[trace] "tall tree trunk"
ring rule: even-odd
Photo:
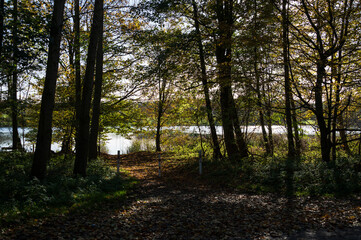
[[[258,107],[259,117],[261,128],[264,145],[266,149],[266,154],[269,155],[270,155],[270,147],[268,139],[267,134],[265,127],[265,123],[263,110],[262,101],[262,97],[260,83],[260,77],[258,71],[258,58],[257,47],[254,47],[254,60],[253,64],[255,76],[256,84],[257,105]]]
[[[347,135],[345,130],[345,126],[343,116],[344,115],[340,114],[337,119],[338,122],[341,130],[339,131],[343,149],[345,150],[348,155],[352,155],[351,149],[349,147],[347,140]],[[340,49],[338,53],[338,60],[337,65],[338,63],[337,70],[337,86],[338,88],[336,92],[339,96],[341,90],[339,86],[341,86],[342,70],[342,50]]]
[[[345,130],[344,129],[346,128],[343,116],[341,114],[338,119],[341,130],[340,131],[340,136],[342,144],[342,148],[346,151],[347,154],[351,156],[353,155],[351,150],[348,144],[347,139],[347,135]]]
[[[54,7],[51,25],[50,36],[51,41],[49,43],[47,66],[44,88],[41,104],[39,123],[36,146],[31,172],[31,175],[40,179],[44,178],[46,174],[46,167],[47,163],[50,159],[50,155],[52,131],[52,115],[54,107],[56,83],[58,71],[58,67],[60,52],[61,33],[63,24],[63,16],[65,0],[59,0],[54,2]]]
[[[231,94],[231,98],[232,108],[231,106],[232,112],[232,119],[233,127],[235,132],[236,142],[239,150],[240,156],[241,158],[246,157],[248,157],[248,150],[244,135],[242,131],[241,130],[238,114],[236,104],[232,95]]]
[[[201,78],[203,87],[203,91],[205,98],[207,115],[210,128],[212,141],[213,145],[213,157],[216,159],[221,159],[222,157],[219,144],[215,126],[214,119],[212,113],[212,108],[209,93],[208,82],[207,78],[205,60],[203,47],[200,30],[199,26],[198,13],[198,9],[195,0],[192,0],[193,10],[193,15],[195,24],[195,28],[197,36],[197,41],[199,52],[201,72]]]
[[[159,96],[157,112],[157,118],[156,137],[156,151],[159,152],[161,151],[161,145],[160,141],[161,133],[161,119],[163,115],[164,111],[164,104],[166,100],[166,94],[165,96],[166,86],[166,80],[160,77],[159,80]]]
[[[101,100],[102,87],[103,77],[103,18],[100,25],[102,30],[100,35],[97,49],[96,70],[94,88],[93,107],[92,114],[91,129],[89,143],[90,146],[89,151],[89,159],[91,160],[97,158],[97,141],[99,129],[100,110]]]
[[[75,121],[72,121],[67,125],[64,131],[64,134],[62,140],[61,148],[60,152],[66,155],[67,153],[68,155],[71,151],[72,145],[71,147],[71,142],[73,131],[73,129],[75,125]],[[69,52],[68,50],[69,63],[71,67],[72,72],[70,82],[69,80],[68,86],[71,87],[73,83],[74,78],[73,80],[74,60],[74,56],[73,45],[71,41],[69,41]],[[74,101],[74,96],[69,96],[69,102],[71,105]],[[73,119],[74,120],[74,116]]]
[[[332,84],[333,82],[332,80],[334,79],[336,84],[335,95],[335,104],[333,108],[333,116],[332,113],[332,107],[330,116],[332,116],[332,136],[331,134],[332,142],[332,147],[331,152],[332,160],[335,164],[336,158],[336,152],[337,144],[336,146],[337,138],[337,132],[336,132],[338,116],[338,112],[340,101],[340,89],[341,91],[339,79],[337,77],[337,71],[336,66],[335,57],[333,54],[331,57],[331,84],[331,88],[333,88]],[[330,103],[332,103],[331,99],[330,98]],[[331,119],[328,121],[331,122]],[[331,96],[331,91],[330,94]]]
[[[2,53],[3,41],[4,25],[4,14],[5,16],[4,7],[4,0],[0,0],[0,69],[2,65]]]
[[[233,18],[233,0],[216,0],[216,12],[218,23],[218,38],[216,42],[216,54],[218,74],[218,82],[220,86],[220,97],[221,109],[222,123],[224,134],[224,139],[227,152],[230,159],[234,161],[240,160],[242,157],[241,153],[247,152],[247,148],[239,150],[234,133],[235,129],[234,129],[235,125],[239,125],[239,123],[234,121],[238,118],[234,102],[232,91],[231,64],[232,50]],[[240,147],[246,147],[243,140],[239,139],[244,146]],[[236,129],[239,133],[241,129]],[[239,136],[240,139],[243,136]]]
[[[274,154],[274,144],[273,139],[272,122],[272,112],[271,103],[269,99],[266,112],[266,116],[268,128],[268,142],[269,146],[270,156],[273,156]]]
[[[283,62],[284,70],[285,92],[285,103],[286,125],[287,130],[288,150],[288,156],[290,159],[295,157],[296,153],[294,144],[292,124],[291,101],[291,86],[289,72],[289,60],[288,47],[289,43],[288,36],[288,21],[287,4],[288,4],[287,0],[283,0],[282,5],[282,18],[283,36],[282,34],[283,40]]]
[[[288,2],[287,0],[282,0],[282,25],[283,31],[282,35],[283,41],[282,40],[283,46],[283,62],[284,70],[285,92],[285,103],[286,125],[287,130],[288,150],[288,154],[286,168],[286,180],[285,178],[286,186],[286,193],[288,196],[292,196],[294,192],[293,180],[294,172],[294,161],[296,154],[294,143],[293,134],[292,123],[291,102],[292,94],[291,89],[289,65],[289,55],[288,51],[289,47],[289,40],[288,35],[289,31],[288,26],[288,12],[287,8]]]
[[[21,149],[21,143],[18,131],[18,101],[17,99],[18,71],[17,67],[18,63],[18,0],[13,0],[13,22],[12,31],[13,51],[13,55],[12,78],[12,82],[10,90],[11,105],[12,127],[12,149],[14,150]]]
[[[290,94],[291,112],[292,120],[293,132],[294,130],[295,149],[296,157],[302,156],[301,155],[301,139],[300,135],[298,122],[297,118],[297,114],[295,102],[293,96],[293,94]],[[290,54],[289,47],[290,49],[289,42],[288,40],[287,52],[288,68],[290,82],[290,86],[292,86],[292,84],[295,81],[292,73],[292,66],[289,60],[290,58]]]
[[[290,98],[292,110],[291,112],[292,114],[292,120],[294,135],[295,145],[295,149],[296,157],[302,156],[301,155],[301,141],[299,132],[299,128],[297,118],[297,116],[295,102],[291,93],[291,100]]]
[[[81,101],[81,73],[80,52],[80,7],[79,0],[74,0],[74,6],[75,12],[73,20],[74,22],[74,30],[75,32],[74,45],[75,63],[74,61],[75,75],[75,123],[76,135],[78,135],[79,129],[79,117]]]
[[[330,132],[326,124],[325,118],[323,114],[323,109],[322,88],[323,80],[326,74],[325,72],[326,60],[321,55],[320,58],[318,62],[317,63],[317,76],[315,90],[315,113],[319,128],[320,132],[320,138],[321,148],[322,160],[325,162],[330,162],[331,144],[329,137]]]
[[[159,152],[161,151],[160,137],[161,135],[161,120],[163,109],[163,105],[161,101],[159,101],[158,104],[157,122],[156,133],[156,151]]]
[[[11,106],[12,126],[12,149],[14,150],[18,150],[22,148],[21,146],[21,142],[18,131],[18,110],[17,91],[17,84],[18,80],[17,67],[14,63],[12,77],[11,94],[10,93],[11,99]]]
[[[94,12],[88,48],[87,62],[85,74],[83,81],[82,88],[82,96],[80,110],[79,115],[79,121],[78,132],[76,142],[76,156],[74,166],[74,175],[86,176],[86,170],[88,158],[89,150],[89,129],[90,115],[89,117],[90,110],[94,75],[95,61],[97,49],[98,44],[102,30],[102,24],[101,24],[103,13],[103,0],[95,0]]]

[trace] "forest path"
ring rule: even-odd
[[[297,198],[289,201],[285,198],[269,195],[254,195],[208,186],[202,183],[196,182],[197,178],[177,172],[177,162],[163,162],[163,176],[158,178],[158,159],[156,154],[143,152],[129,155],[122,155],[120,164],[129,174],[139,179],[140,183],[124,202],[106,204],[100,209],[90,212],[46,219],[32,225],[20,226],[9,233],[5,239],[361,239],[361,203],[349,200]],[[116,157],[112,156],[110,160],[114,165]]]

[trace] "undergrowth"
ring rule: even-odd
[[[332,196],[339,197],[348,196],[361,193],[361,178],[360,159],[351,157],[341,157],[337,159],[335,165],[322,162],[320,158],[311,160],[305,157],[295,161],[290,169],[287,165],[288,163],[286,158],[279,157],[279,158],[254,157],[244,159],[239,162],[232,162],[226,159],[216,161],[209,158],[203,161],[203,174],[200,178],[213,185],[240,189],[241,191],[253,193],[274,193],[286,196],[287,184],[291,184],[293,191],[292,195],[301,196]],[[189,161],[180,166],[195,175],[198,174],[198,161]],[[287,179],[287,173],[291,168],[291,177]]]
[[[30,178],[29,174],[32,162],[32,155],[25,153],[15,152],[13,153],[0,153],[0,225],[16,222],[29,218],[37,218],[54,214],[62,214],[79,211],[96,207],[99,204],[106,201],[121,200],[125,197],[127,190],[135,183],[134,180],[117,175],[101,160],[95,160],[89,163],[87,171],[88,177],[72,177],[73,157],[56,156],[52,157],[48,167],[48,177],[42,182],[35,178]]]

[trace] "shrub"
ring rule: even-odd
[[[98,159],[89,163],[88,168],[88,176],[84,178],[80,177],[76,178],[72,177],[72,168],[74,160],[72,156],[67,157],[61,156],[54,156],[49,163],[47,178],[42,182],[35,178],[29,180],[29,173],[32,161],[32,155],[24,153],[15,152],[13,153],[0,153],[0,160],[0,200],[0,225],[9,222],[26,217],[37,217],[55,212],[67,212],[70,210],[74,211],[80,208],[92,206],[98,202],[108,199],[123,197],[127,189],[133,185],[133,181],[116,175],[102,160]]]

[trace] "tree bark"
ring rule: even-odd
[[[292,114],[292,122],[294,134],[295,145],[295,149],[296,157],[302,156],[301,155],[301,141],[299,132],[299,128],[297,119],[296,110],[295,102],[291,93],[291,100],[290,98],[292,110],[291,112]]]
[[[283,31],[282,36],[283,42],[282,40],[283,46],[283,61],[284,71],[285,93],[285,104],[286,126],[287,130],[288,150],[288,158],[295,158],[296,154],[294,143],[292,124],[291,100],[292,96],[291,86],[289,72],[289,60],[288,55],[289,57],[288,50],[289,46],[288,33],[288,21],[287,4],[287,0],[282,0],[282,25]]]
[[[158,104],[157,122],[156,133],[156,151],[159,152],[161,151],[160,137],[161,133],[161,120],[163,109],[163,105],[161,101],[159,101]]]
[[[64,134],[65,133],[62,140],[61,150],[59,151],[64,154],[69,154],[71,151],[71,141],[72,137],[71,137],[73,133],[73,126],[71,125],[64,130]]]
[[[63,24],[63,16],[65,0],[59,0],[54,2],[54,7],[51,25],[50,36],[46,74],[43,94],[42,95],[39,123],[36,146],[31,172],[31,175],[40,179],[44,178],[46,174],[46,167],[47,163],[50,159],[50,155],[52,131],[52,115],[54,107],[56,83],[58,71],[58,67],[60,52],[61,33]]]
[[[12,127],[12,149],[15,150],[21,149],[21,143],[18,131],[18,101],[17,97],[18,79],[18,71],[17,67],[18,63],[18,0],[13,0],[13,23],[12,30],[13,52],[13,58],[12,75],[12,79],[10,91],[11,105]]]
[[[81,73],[80,52],[80,7],[79,0],[74,0],[74,4],[75,12],[73,20],[74,22],[74,32],[75,30],[74,46],[75,62],[74,60],[75,76],[75,123],[76,135],[78,135],[79,129],[79,117],[81,101]]]
[[[208,82],[207,78],[205,60],[203,47],[200,30],[199,26],[198,13],[198,9],[195,1],[194,0],[192,1],[193,9],[193,15],[195,24],[195,28],[197,36],[197,41],[199,53],[200,61],[201,73],[201,77],[203,89],[204,97],[205,95],[206,108],[207,116],[210,128],[212,141],[213,145],[213,157],[216,159],[221,159],[222,157],[219,144],[215,126],[214,119],[212,113],[212,108],[209,93]]]
[[[159,84],[159,96],[157,112],[157,118],[156,137],[156,151],[159,152],[161,151],[161,144],[160,140],[161,134],[161,119],[163,115],[164,111],[164,104],[166,100],[165,97],[166,84],[166,80],[165,79],[161,79],[160,75]]]
[[[95,61],[98,43],[100,38],[102,24],[101,23],[103,12],[103,0],[96,0],[95,2],[93,20],[92,24],[88,49],[87,62],[85,74],[82,85],[82,95],[80,109],[78,116],[79,116],[79,122],[77,138],[76,145],[76,156],[74,166],[74,175],[86,176],[86,172],[87,164],[89,153],[89,126],[90,118],[89,114],[90,110],[94,75]]]
[[[93,107],[92,114],[91,128],[89,144],[90,145],[89,152],[89,159],[91,160],[97,158],[97,143],[99,128],[100,111],[103,76],[103,22],[103,18],[101,21],[101,33],[99,39],[97,50],[96,65],[96,71],[94,87]]]
[[[0,66],[2,66],[2,54],[3,40],[4,24],[4,14],[5,16],[4,7],[4,0],[0,0]]]
[[[343,130],[340,130],[340,136],[341,142],[343,142],[342,146],[348,155],[352,155],[351,149],[349,147],[347,140],[347,134],[345,130],[344,131],[345,127],[343,115],[342,114],[337,116],[337,121],[339,122],[340,128]],[[340,49],[338,54],[337,79],[337,89],[336,94],[340,95],[341,90],[340,88],[341,84],[342,72],[342,50]],[[339,98],[340,96],[338,96],[338,97]]]
[[[335,164],[336,159],[336,155],[337,145],[336,146],[337,139],[336,134],[337,136],[336,127],[337,129],[338,112],[340,101],[340,83],[336,73],[336,66],[335,57],[336,56],[332,55],[330,65],[331,63],[331,84],[333,83],[332,79],[334,79],[336,84],[335,95],[335,103],[333,111],[333,116],[331,113],[330,116],[332,115],[332,129],[333,129],[331,137],[332,141],[332,147],[331,152],[332,160]],[[329,101],[332,103],[331,98]],[[330,95],[332,94],[331,92]],[[332,107],[331,110],[332,112]]]
[[[319,128],[320,132],[320,138],[321,148],[322,160],[325,162],[330,162],[331,143],[329,137],[330,132],[326,124],[325,117],[324,119],[323,112],[322,87],[323,80],[325,76],[326,72],[325,74],[326,59],[322,59],[322,55],[317,63],[317,77],[315,89],[315,113]]]
[[[266,117],[268,128],[268,141],[270,156],[273,156],[274,154],[274,143],[273,139],[272,122],[272,108],[270,100],[268,102],[266,113],[267,119]]]
[[[266,154],[269,155],[270,155],[270,147],[268,139],[267,134],[265,127],[265,123],[263,109],[262,102],[262,98],[260,84],[260,77],[258,71],[258,63],[257,65],[258,58],[257,47],[254,47],[254,61],[253,65],[254,69],[256,84],[257,105],[258,107],[259,117],[262,133],[262,134],[264,145],[266,149]]]
[[[239,136],[239,145],[244,145],[238,147],[234,133],[235,129],[239,132],[241,130],[233,127],[239,126],[238,119],[232,92],[231,60],[232,54],[233,15],[232,17],[233,9],[233,0],[216,0],[216,12],[218,23],[218,38],[216,41],[216,54],[218,75],[217,77],[220,88],[220,97],[221,109],[222,123],[224,134],[224,139],[227,152],[230,159],[234,161],[239,161],[242,157],[241,151],[243,153],[247,152],[247,149],[239,149],[239,147],[245,147],[243,136]]]
[[[244,135],[242,131],[240,126],[238,114],[236,106],[236,104],[232,95],[231,94],[232,112],[232,119],[233,127],[235,132],[236,142],[239,150],[240,156],[241,158],[246,157],[248,157],[248,150]]]
[[[65,154],[65,155],[70,153],[72,148],[71,143],[72,136],[73,132],[73,129],[75,125],[75,121],[70,121],[72,122],[65,127],[63,135],[60,153]],[[68,53],[69,63],[71,67],[71,78],[68,84],[70,84],[67,86],[71,87],[74,79],[73,80],[74,60],[74,56],[73,45],[71,41],[69,41],[69,48]],[[69,96],[69,102],[71,105],[74,101],[74,97],[73,96]],[[74,120],[74,116],[73,119]]]

